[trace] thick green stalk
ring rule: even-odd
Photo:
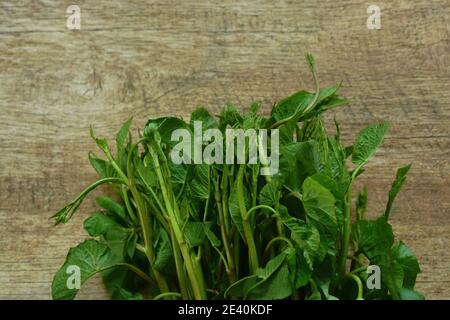
[[[250,268],[254,274],[259,266],[257,250],[256,247],[255,242],[251,228],[247,211],[245,204],[245,198],[243,190],[243,180],[245,165],[240,165],[237,178],[237,198],[242,218],[243,229],[245,238],[247,243],[249,255]]]
[[[204,287],[198,282],[203,281],[203,279],[198,279],[196,272],[195,273],[193,262],[191,258],[187,244],[185,241],[181,228],[179,224],[179,215],[176,214],[173,209],[172,202],[168,195],[169,194],[168,190],[166,186],[167,181],[164,179],[159,161],[158,156],[151,146],[150,151],[154,164],[154,168],[156,172],[159,182],[165,205],[166,205],[166,211],[169,217],[169,223],[171,224],[174,235],[179,245],[185,264],[189,279],[190,279],[192,288],[194,292],[195,299],[201,300],[206,298],[206,292],[200,288]]]
[[[131,192],[136,203],[137,210],[140,223],[142,230],[144,242],[145,253],[151,266],[154,262],[153,241],[152,231],[152,222],[147,211],[143,200],[139,192],[136,187],[134,180],[134,170],[132,160],[132,154],[134,149],[137,145],[136,143],[130,150],[128,155],[127,164],[128,184]],[[169,291],[167,283],[165,279],[156,269],[152,268],[153,273],[160,289],[163,293]]]
[[[176,240],[172,229],[170,229],[170,234],[175,263],[178,280],[180,289],[182,296],[183,299],[189,299],[188,286],[185,276],[185,271],[184,271],[182,259],[180,255],[180,251],[177,240]]]
[[[215,198],[217,206],[219,216],[219,220],[221,233],[222,241],[224,245],[226,256],[227,257],[228,273],[230,284],[235,282],[236,278],[234,260],[229,241],[229,236],[227,233],[225,224],[224,213],[222,209],[222,205],[221,194],[218,184],[218,179],[215,184]]]

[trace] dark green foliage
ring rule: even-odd
[[[400,168],[390,190],[385,212],[376,220],[365,220],[368,200],[367,187],[361,191],[352,206],[352,185],[382,142],[389,126],[384,123],[372,125],[362,130],[353,145],[345,147],[341,144],[339,125],[335,122],[336,134],[328,134],[321,113],[347,102],[339,94],[339,85],[319,89],[313,57],[309,54],[307,59],[316,87],[314,92],[299,91],[275,104],[268,118],[258,114],[259,104],[253,104],[248,112],[242,114],[229,104],[215,118],[204,107],[194,111],[189,122],[176,117],[150,118],[141,134],[133,140],[130,132],[132,118],[125,122],[116,136],[116,152],[112,151],[106,140],[97,138],[91,129],[92,138],[105,156],[100,158],[91,153],[88,159],[101,179],[91,185],[53,217],[56,224],[68,222],[90,191],[103,184],[111,185],[116,195],[112,197],[101,196],[96,198],[99,209],[84,221],[84,228],[92,238],[71,249],[63,265],[53,278],[52,292],[54,299],[73,299],[78,290],[66,285],[72,280],[69,266],[79,266],[81,285],[97,272],[102,274],[105,284],[113,299],[309,299],[423,299],[422,295],[414,290],[415,281],[420,269],[412,250],[395,238],[388,220],[394,200],[405,181],[410,166]],[[259,175],[264,163],[248,164],[174,164],[169,155],[179,142],[171,139],[174,130],[183,128],[194,133],[196,121],[201,121],[203,131],[213,129],[225,135],[226,129],[279,129],[280,147],[279,172],[271,176]],[[381,271],[380,288],[369,288],[369,265],[376,265]],[[249,159],[249,149],[244,148],[245,159]],[[205,144],[193,146],[203,152]]]

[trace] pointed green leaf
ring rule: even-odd
[[[402,167],[397,170],[396,177],[395,181],[393,183],[389,192],[389,196],[387,206],[386,204],[385,215],[386,219],[388,219],[392,208],[393,203],[397,195],[400,190],[406,179],[406,176],[411,166],[412,165],[408,165],[403,167]]]
[[[174,260],[172,246],[169,236],[164,229],[160,229],[159,237],[156,242],[156,258],[153,267],[160,272],[165,273],[174,265]]]
[[[365,164],[374,154],[383,141],[384,137],[388,130],[388,124],[386,123],[377,124],[371,125],[361,130],[353,147],[352,158],[352,162],[356,165],[361,166]]]
[[[104,160],[99,158],[92,153],[89,153],[89,160],[92,166],[100,177],[102,178],[113,177],[115,176],[115,172],[111,164]]]
[[[130,127],[133,119],[133,117],[130,117],[121,127],[116,136],[116,142],[118,157],[118,159],[121,159],[122,153],[123,155],[124,144],[129,132]]]

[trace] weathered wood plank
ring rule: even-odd
[[[371,122],[385,120],[391,122],[391,132],[359,184],[369,184],[369,211],[373,216],[383,209],[387,190],[395,174],[395,168],[406,163],[414,163],[408,181],[399,197],[393,219],[398,235],[418,254],[423,270],[417,286],[430,298],[450,298],[450,260],[448,255],[450,227],[450,160],[450,59],[449,24],[450,10],[447,1],[376,1],[382,11],[382,30],[370,31],[366,26],[366,2],[357,0],[337,1],[283,1],[274,5],[272,1],[142,1],[78,1],[82,11],[82,31],[67,32],[65,11],[70,1],[19,1],[0,2],[0,298],[13,299],[27,298],[48,299],[52,276],[62,262],[69,247],[85,237],[80,223],[94,207],[92,196],[69,225],[53,229],[48,217],[96,177],[87,162],[87,150],[96,150],[88,135],[89,124],[93,124],[101,135],[112,138],[119,125],[131,115],[135,115],[134,129],[142,126],[147,118],[163,115],[180,115],[186,117],[199,104],[216,110],[228,101],[244,108],[256,99],[263,103],[263,111],[267,112],[273,102],[301,88],[312,89],[312,84],[303,56],[306,51],[314,52],[321,82],[325,86],[343,80],[343,94],[352,100],[351,105],[330,114],[328,120],[335,115],[342,124],[343,137],[350,143],[360,128]],[[106,297],[97,279],[81,292],[83,298]]]

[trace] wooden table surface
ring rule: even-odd
[[[369,215],[376,216],[383,208],[397,166],[413,163],[406,185],[398,198],[392,220],[396,234],[416,251],[422,270],[416,287],[429,298],[450,299],[450,41],[450,8],[448,0],[344,1],[251,1],[163,1],[126,0],[31,1],[0,1],[0,299],[49,299],[52,276],[62,263],[69,248],[85,238],[81,223],[94,208],[94,197],[90,196],[69,225],[54,227],[48,218],[96,177],[88,162],[87,152],[96,150],[87,130],[92,123],[99,135],[112,139],[120,124],[131,115],[135,116],[134,132],[145,123],[147,118],[165,115],[187,116],[199,104],[215,110],[229,101],[245,109],[253,100],[262,101],[265,114],[274,102],[300,89],[314,89],[303,55],[310,50],[315,56],[321,85],[329,85],[343,81],[342,93],[351,100],[351,104],[327,115],[328,122],[335,115],[342,124],[343,135],[350,143],[361,128],[376,121],[387,120],[392,126],[383,146],[370,164],[359,185],[369,184]],[[81,7],[81,31],[69,31],[66,26],[66,7],[74,2]],[[80,299],[106,298],[104,290],[97,277],[81,290]],[[367,30],[367,5],[374,3],[381,8],[381,30]]]

